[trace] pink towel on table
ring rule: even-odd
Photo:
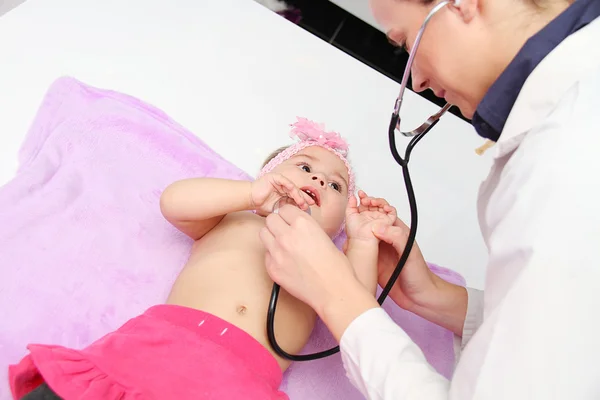
[[[140,314],[150,306],[164,302],[175,278],[187,259],[192,242],[163,219],[158,204],[161,191],[173,181],[187,177],[204,176],[238,179],[252,178],[217,154],[195,136],[159,110],[130,96],[85,85],[71,78],[61,78],[55,82],[46,95],[20,152],[20,168],[15,178],[0,189],[0,378],[0,400],[10,398],[6,367],[19,361],[26,353],[27,343],[46,343],[81,348]],[[348,383],[338,354],[323,360],[293,364],[285,376],[282,387],[292,399],[361,399],[360,394]],[[390,301],[384,307],[421,347],[430,362],[442,375],[450,376],[454,366],[453,337],[451,333],[402,310]],[[323,325],[319,323],[306,350],[311,352],[331,347],[334,343]],[[448,281],[464,284],[460,275],[432,265],[433,270]]]

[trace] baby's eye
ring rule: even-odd
[[[300,168],[306,172],[309,173],[311,172],[311,170],[310,166],[306,164],[302,164],[301,166],[300,164]]]
[[[331,182],[330,185],[331,188],[339,192],[341,192],[341,185],[339,185],[339,184],[335,182]]]

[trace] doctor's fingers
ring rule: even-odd
[[[273,213],[268,215],[266,218],[266,227],[268,230],[276,239],[283,235],[284,235],[290,231],[290,225],[282,218],[280,214],[284,207],[282,207],[278,214]]]
[[[265,266],[269,275],[273,281],[281,285],[282,283],[282,278],[286,276],[293,265],[290,261],[293,259],[292,255],[289,251],[290,244],[294,241],[288,240],[289,236],[285,236],[281,239],[276,238],[269,230],[267,227],[263,227],[259,233],[260,240],[262,241],[266,249],[265,256]]]
[[[281,272],[281,268],[285,266],[287,259],[289,262],[289,254],[284,248],[288,246],[283,246],[280,239],[274,236],[270,230],[266,227],[264,227],[259,231],[259,236],[264,245],[266,250],[265,259],[265,263],[268,273],[275,282],[280,283],[277,279]],[[283,239],[284,243],[289,243],[291,241]]]
[[[282,273],[281,268],[281,264],[277,261],[282,259],[281,252],[279,248],[276,240],[266,227],[263,227],[259,233],[260,238],[264,245],[266,249],[265,258],[265,264],[266,270],[271,279],[276,283],[281,284],[281,277]]]
[[[407,236],[410,229],[401,219],[397,217],[393,225],[395,227],[397,227],[402,229],[406,231],[406,234]]]
[[[404,249],[406,245],[408,239],[409,231],[406,227],[407,226],[401,227],[393,225],[391,226],[381,225],[376,227],[373,231],[374,235],[381,240],[391,245],[395,248],[398,253],[401,253]]]
[[[279,209],[278,215],[290,226],[298,224],[302,222],[315,221],[309,215],[298,208],[290,205],[285,205]]]
[[[259,231],[259,237],[265,248],[268,254],[269,253],[274,250],[277,246],[276,239],[266,226]]]

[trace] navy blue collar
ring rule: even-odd
[[[513,60],[490,88],[478,106],[472,120],[472,124],[480,136],[494,141],[498,140],[522,87],[529,76],[539,63],[566,38],[591,22],[600,15],[600,0],[576,0],[573,4],[541,30],[529,39]]]

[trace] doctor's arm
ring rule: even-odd
[[[337,295],[332,299],[345,298],[349,301],[344,305],[334,302],[324,307],[322,318],[339,341],[344,365],[350,380],[368,399],[448,399],[449,383],[429,365],[420,349],[392,319],[379,307],[369,309],[360,313],[360,304],[366,304],[367,300],[357,295],[348,295]],[[464,331],[463,346],[482,321],[482,292],[457,286],[443,280],[429,270],[416,244],[400,278],[390,293],[393,300],[406,309],[454,332],[460,337]],[[381,239],[380,250],[379,282],[381,286],[386,284],[398,260],[400,254],[404,249],[408,228],[399,220],[393,226],[380,229],[376,235]],[[343,308],[355,318],[346,317]],[[344,286],[338,285],[339,291],[343,290]]]
[[[463,332],[468,333],[471,329],[475,330],[481,322],[481,315],[478,311],[482,308],[481,293],[473,289],[468,289],[448,282],[444,280],[430,270],[419,248],[415,242],[400,276],[388,295],[400,307],[449,330],[459,337],[463,336]],[[406,244],[410,228],[397,218],[393,226],[380,226],[372,232],[381,240],[378,267],[378,284],[384,288],[395,269]]]
[[[428,368],[418,349],[381,309],[373,308],[356,317],[341,334],[341,351],[345,366],[352,381],[370,399],[529,399],[591,399],[600,396],[600,373],[598,367],[600,324],[597,317],[600,304],[598,291],[600,250],[600,216],[597,206],[600,202],[600,192],[595,175],[599,165],[596,153],[600,139],[589,120],[592,114],[586,114],[588,121],[582,115],[569,117],[569,127],[554,130],[544,129],[537,137],[530,133],[528,146],[537,146],[535,160],[527,159],[527,166],[513,165],[504,173],[512,179],[504,184],[513,191],[504,190],[505,204],[494,204],[493,215],[499,216],[489,243],[490,252],[487,269],[490,278],[486,296],[486,320],[478,329],[461,355],[452,379],[452,387]],[[483,302],[480,292],[469,290],[467,316],[464,329],[466,336],[470,321],[481,320]],[[333,326],[336,312],[332,308],[325,316]],[[586,138],[575,141],[566,133],[572,131]],[[516,164],[524,155],[520,153],[513,156]],[[561,163],[555,162],[557,154],[561,154]],[[529,158],[534,149],[527,149]]]
[[[269,275],[292,295],[310,305],[318,314],[341,345],[342,356],[351,381],[369,399],[445,399],[448,395],[448,381],[436,372],[427,362],[419,347],[390,319],[371,293],[358,281],[348,260],[335,246],[314,220],[294,207],[286,206],[278,213],[267,216],[267,227],[261,231],[261,239],[267,248],[266,265]]]

